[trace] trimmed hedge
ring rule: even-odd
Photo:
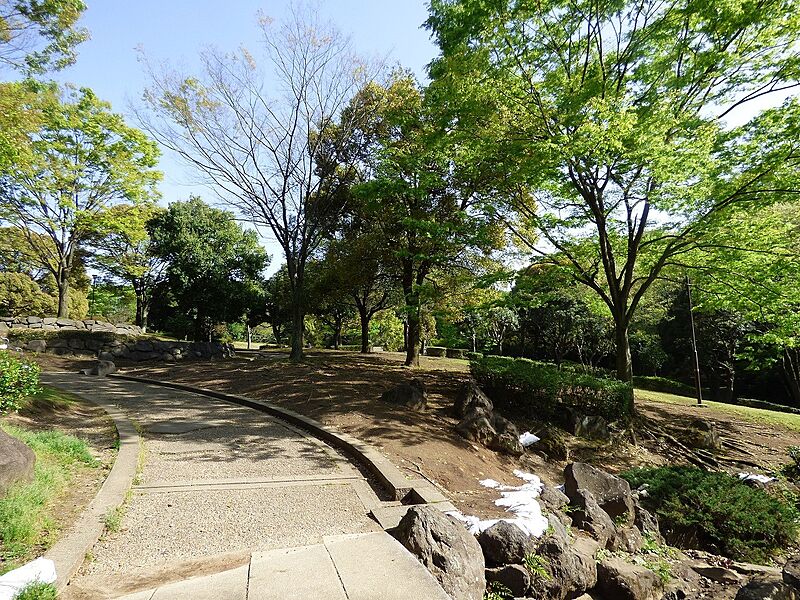
[[[696,391],[694,387],[677,381],[662,377],[654,376],[633,376],[633,383],[634,387],[646,390],[657,392],[690,397],[696,397]],[[707,390],[703,390],[705,396]]]
[[[471,360],[479,359],[484,357],[484,354],[480,352],[472,352],[468,351],[464,353],[464,358]]]
[[[644,506],[658,515],[662,532],[672,544],[695,548],[699,544],[700,548],[735,559],[762,563],[785,550],[795,543],[798,532],[798,511],[794,506],[762,489],[748,486],[735,477],[724,473],[709,472],[694,467],[672,466],[668,467],[634,469],[621,474],[635,488],[647,484],[647,494],[640,497]]]
[[[568,409],[573,409],[583,414],[601,416],[609,420],[626,419],[631,415],[633,404],[633,391],[629,384],[615,380],[600,378],[585,374],[559,370],[555,365],[519,358],[489,356],[472,360],[470,364],[472,375],[500,410],[510,415],[550,420],[564,420]]]
[[[466,354],[468,351],[464,349],[454,348],[446,348],[446,357],[454,359],[462,359],[466,358]]]
[[[425,351],[425,356],[438,357],[445,357],[446,355],[447,349],[443,347],[432,346],[428,346]]]

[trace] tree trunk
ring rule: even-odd
[[[369,333],[369,328],[370,316],[365,307],[359,306],[359,313],[361,328],[361,353],[368,353],[370,348]]]
[[[296,303],[292,310],[292,322],[291,343],[290,360],[295,361],[302,361],[304,357],[304,312],[301,306]]]
[[[782,370],[786,386],[793,401],[796,406],[800,406],[800,361],[797,360],[800,358],[800,350],[787,348],[783,350],[782,361]]]
[[[405,365],[417,367],[420,365],[420,340],[421,336],[419,313],[409,313],[408,318],[408,334]]]
[[[341,334],[343,326],[343,323],[341,319],[336,319],[333,329],[334,329],[333,340],[334,349],[338,350],[341,344]]]
[[[251,349],[252,337],[252,329],[249,323],[246,324],[247,336],[247,349],[249,350]]]
[[[627,382],[632,382],[632,364],[630,347],[627,324],[622,320],[615,319],[616,362],[616,375],[619,380]]]
[[[62,318],[68,318],[69,314],[69,269],[61,267],[57,277],[58,297],[58,308],[57,317]]]

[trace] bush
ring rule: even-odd
[[[634,487],[648,484],[647,495],[641,499],[645,507],[656,512],[659,518],[662,531],[671,543],[684,546],[691,545],[735,559],[761,563],[793,544],[797,535],[798,512],[794,506],[759,488],[750,487],[731,475],[709,472],[693,467],[666,467],[635,469],[621,474]]]
[[[446,356],[447,349],[443,347],[432,346],[428,346],[425,351],[425,355],[433,357],[442,357]]]
[[[467,351],[463,349],[455,348],[446,348],[446,357],[454,359],[464,359]]]
[[[474,360],[483,358],[484,354],[479,352],[469,352],[469,351],[464,353],[464,358],[465,358],[469,360]]]
[[[584,414],[602,416],[610,421],[629,417],[632,411],[633,399],[632,387],[626,383],[614,380],[595,377],[590,375],[559,370],[555,365],[519,358],[491,356],[471,360],[471,373],[499,409],[511,415],[550,420],[564,420],[568,409],[574,409]]]
[[[20,358],[8,351],[0,351],[0,415],[20,409],[23,399],[38,392],[40,368],[37,364]]]

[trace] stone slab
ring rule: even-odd
[[[152,596],[152,600],[247,600],[248,578],[249,566],[245,566],[204,577],[200,577],[170,584],[158,588]]]
[[[370,512],[371,516],[378,522],[382,529],[389,530],[396,528],[409,509],[415,505],[401,505],[399,506],[386,506],[373,508]],[[441,502],[430,505],[444,512],[456,511],[457,509],[454,505],[449,502]]]
[[[348,600],[335,566],[327,550],[323,544],[304,547],[278,550],[253,554],[251,563],[248,600],[285,600],[289,598],[318,598],[328,600]]]
[[[411,598],[423,598],[427,600],[451,600],[438,583],[422,564],[396,540],[384,532],[338,536],[324,538],[325,545],[333,561],[346,592],[348,600],[407,600]]]

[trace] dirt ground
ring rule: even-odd
[[[66,492],[55,500],[47,513],[54,522],[53,533],[43,547],[36,549],[35,556],[41,555],[57,538],[58,533],[68,528],[95,497],[113,464],[116,453],[116,444],[117,436],[113,421],[103,410],[76,397],[58,394],[63,398],[67,398],[68,402],[53,403],[47,399],[42,400],[34,399],[30,405],[19,412],[2,418],[2,423],[36,431],[56,430],[86,440],[93,455],[100,462],[101,468],[79,468],[75,470]]]
[[[494,506],[496,492],[481,487],[477,481],[488,477],[511,485],[520,482],[512,473],[517,468],[537,474],[547,483],[562,484],[565,462],[549,460],[533,451],[518,459],[505,456],[464,440],[453,431],[457,421],[450,410],[461,384],[469,378],[467,361],[423,357],[421,368],[412,370],[402,366],[403,355],[396,353],[362,355],[358,353],[313,350],[302,365],[290,363],[283,352],[270,351],[223,361],[117,365],[128,374],[184,383],[261,399],[290,408],[370,443],[385,454],[411,477],[423,477],[439,485],[463,512],[484,517],[500,516],[503,512]],[[787,447],[800,444],[800,431],[756,422],[712,408],[695,408],[688,399],[686,404],[672,404],[639,397],[637,403],[638,413],[649,429],[680,437],[681,430],[697,417],[715,422],[723,441],[723,452],[716,454],[721,468],[734,472],[768,472],[787,461]],[[587,461],[615,473],[639,465],[660,465],[675,461],[675,450],[662,440],[636,435],[636,427],[632,433],[621,433],[612,443],[600,444],[569,437],[569,461]],[[427,412],[417,413],[379,401],[380,395],[387,389],[414,376],[425,380],[429,398]],[[42,355],[38,359],[45,370],[77,370],[93,362]],[[541,432],[542,423],[518,422],[521,431]]]

